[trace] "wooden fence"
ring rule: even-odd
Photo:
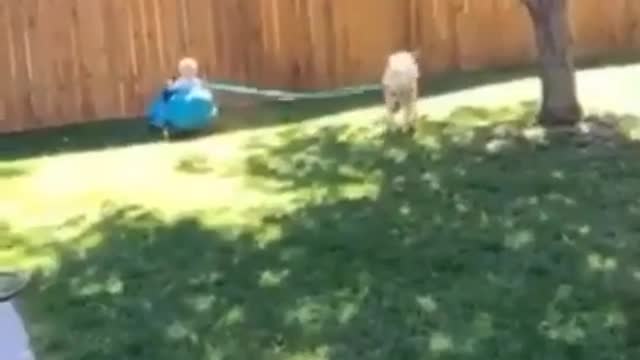
[[[422,65],[426,72],[508,65],[530,62],[534,57],[529,20],[518,0],[0,0],[0,70],[5,78],[0,87],[0,133],[108,118],[138,116],[152,93],[173,71],[178,58],[188,54],[201,59],[204,74],[248,84],[293,89],[314,89],[377,81],[386,57],[392,50],[417,47],[423,52]],[[572,0],[572,21],[578,56],[640,47],[640,0]]]

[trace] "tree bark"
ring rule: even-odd
[[[542,105],[537,119],[541,124],[551,126],[574,125],[581,120],[583,113],[577,98],[575,72],[571,50],[571,32],[569,23],[568,0],[522,0],[527,8],[534,27],[535,40],[538,52],[538,61],[540,69],[540,78],[542,86]]]

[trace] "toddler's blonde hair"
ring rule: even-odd
[[[178,71],[181,76],[193,75],[197,74],[198,70],[198,62],[193,58],[189,57],[185,57],[180,60],[178,64]]]

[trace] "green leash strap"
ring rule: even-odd
[[[336,98],[350,96],[372,91],[380,90],[383,88],[378,84],[372,84],[340,88],[332,90],[320,91],[306,91],[298,92],[273,89],[261,89],[256,87],[252,87],[221,82],[208,82],[207,87],[215,91],[249,95],[256,95],[270,98],[274,98],[281,101],[311,100]]]

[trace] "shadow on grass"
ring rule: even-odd
[[[83,151],[137,144],[156,142],[162,138],[159,134],[147,131],[145,122],[139,118],[134,120],[113,120],[34,131],[11,135],[0,135],[0,161],[26,158],[70,152]],[[308,119],[340,112],[347,110],[381,103],[381,94],[375,91],[360,95],[330,100],[283,102],[267,102],[255,107],[223,108],[222,117],[215,126],[216,132],[227,132],[300,122]],[[477,86],[523,78],[535,74],[534,67],[510,67],[488,71],[476,71],[442,74],[428,79],[422,89],[422,96],[433,96]],[[578,63],[580,68],[593,68],[608,65],[622,65],[636,62],[640,55],[636,54],[621,56],[609,56],[606,61],[601,58],[583,60]]]
[[[129,120],[107,120],[98,122],[47,129],[43,129],[7,135],[0,135],[0,161],[7,161],[81,151],[86,151],[159,141],[163,135],[148,130],[145,121],[141,119],[131,119]]]
[[[179,160],[175,166],[175,170],[184,173],[197,175],[210,173],[214,169],[208,157],[204,155],[195,153],[193,154],[189,154],[183,157]]]
[[[4,166],[0,167],[0,179],[7,178],[14,178],[22,176],[27,174],[28,170],[22,167],[9,167]]]
[[[401,134],[375,134],[368,129],[322,128],[313,133],[284,132],[278,145],[255,144],[247,161],[251,180],[281,192],[296,190],[307,195],[297,210],[280,210],[260,219],[259,229],[214,227],[202,220],[212,215],[204,213],[169,221],[140,206],[107,208],[97,223],[81,225],[82,231],[69,244],[94,243],[93,248],[57,248],[61,261],[57,272],[37,279],[23,300],[37,351],[42,359],[299,359],[303,360],[394,359],[598,359],[635,358],[640,346],[638,275],[640,197],[638,148],[620,136],[603,141],[573,133],[529,133],[513,125],[472,128],[451,121],[423,126],[415,139]],[[476,116],[493,116],[493,112],[476,109]],[[514,117],[527,109],[513,110]]]

